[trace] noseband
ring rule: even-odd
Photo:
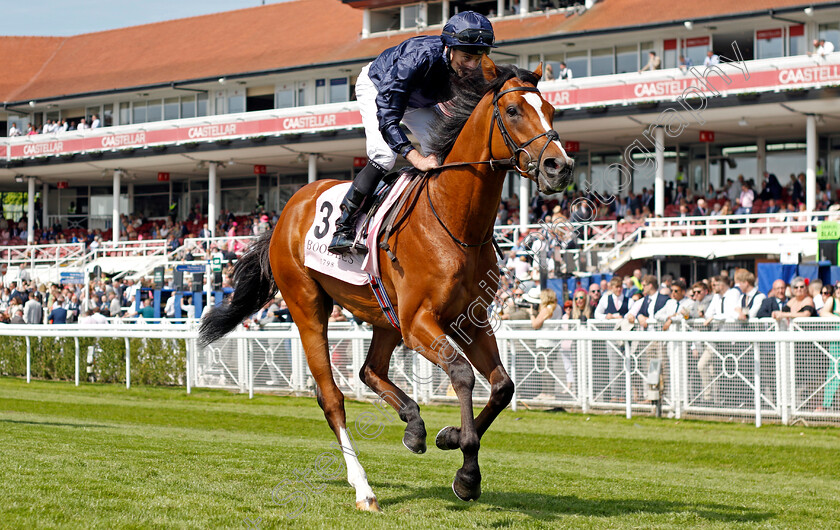
[[[497,124],[504,142],[511,152],[510,165],[523,176],[527,177],[533,172],[534,179],[538,176],[541,163],[544,153],[551,141],[559,141],[559,134],[552,129],[533,137],[522,144],[518,145],[508,131],[500,112],[499,100],[504,94],[519,91],[540,93],[536,87],[521,86],[501,91],[495,95],[493,101],[494,109],[488,137],[488,147],[491,157],[490,167],[495,170],[492,152],[492,144],[494,124]],[[538,139],[546,136],[546,141],[535,164],[531,156],[525,148]],[[519,164],[520,156],[523,152],[528,158],[524,168]]]

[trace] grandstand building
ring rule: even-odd
[[[122,214],[136,212],[153,219],[173,213],[183,220],[197,205],[214,231],[219,209],[248,214],[262,198],[267,210],[278,210],[301,185],[322,178],[349,179],[365,162],[364,134],[352,91],[358,71],[381,51],[415,34],[438,34],[449,15],[468,8],[482,12],[493,20],[499,46],[490,56],[496,61],[531,68],[545,64],[541,90],[557,109],[554,126],[576,160],[577,189],[595,189],[603,198],[654,188],[654,214],[671,215],[663,200],[670,182],[699,193],[742,175],[759,183],[765,171],[776,174],[784,186],[792,174],[806,173],[806,210],[815,211],[818,183],[837,192],[840,181],[840,53],[814,54],[813,40],[824,39],[840,51],[840,2],[805,2],[798,0],[677,2],[662,0],[519,0],[416,2],[380,0],[297,0],[260,7],[68,37],[0,37],[4,74],[0,81],[0,131],[21,130],[22,136],[0,138],[0,192],[29,191],[26,217],[35,222],[35,194],[41,194],[40,224],[110,229]],[[817,250],[804,231],[768,221],[766,232],[737,227],[726,231],[727,243],[710,243],[720,229],[649,232],[660,240],[629,243],[605,259],[612,268],[657,255],[681,254],[705,259],[737,256],[752,259],[779,256],[781,234],[794,234],[788,243],[807,255]],[[99,128],[25,135],[30,125],[38,129],[49,123],[77,123],[99,121]],[[505,194],[525,197],[536,191],[526,180],[511,175]],[[661,69],[640,72],[652,51],[661,61]],[[563,61],[572,70],[572,79],[555,79]],[[672,241],[681,236],[686,241],[706,236],[706,246]],[[704,66],[708,54],[721,58],[719,65]]]

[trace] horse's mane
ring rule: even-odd
[[[509,79],[518,78],[535,86],[539,79],[531,72],[512,65],[496,65],[499,75],[494,79],[489,81],[484,78],[481,68],[476,69],[462,79],[454,80],[452,88],[452,99],[442,104],[446,113],[439,112],[436,119],[432,123],[429,130],[430,142],[430,151],[436,155],[441,164],[449,154],[468,119],[481,99],[489,92],[497,92]]]

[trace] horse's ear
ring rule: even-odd
[[[538,79],[542,79],[542,75],[543,71],[542,66],[542,62],[540,62],[535,71],[534,72],[534,73]]]
[[[484,78],[488,81],[491,81],[495,79],[499,76],[499,72],[495,64],[489,57],[487,54],[482,54],[481,65],[482,70]]]

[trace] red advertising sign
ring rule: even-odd
[[[69,182],[65,181],[60,181],[56,183],[56,187],[59,189],[67,189],[69,186]]]
[[[267,174],[267,167],[264,165],[254,165],[253,170],[254,168],[254,174],[257,175],[262,175]]]
[[[353,162],[353,167],[357,169],[363,168],[367,165],[368,159],[365,157],[354,157]]]
[[[565,151],[568,153],[575,153],[580,151],[580,142],[576,141],[566,141],[563,146]]]
[[[713,131],[706,131],[702,130],[700,131],[699,132],[699,141],[702,142],[712,143],[714,140],[715,136]]]
[[[157,175],[157,180],[160,182],[166,182],[170,181],[170,173],[168,172],[159,172]]]
[[[804,35],[804,25],[799,25],[795,26],[790,26],[789,29],[789,34],[791,37],[802,36]]]
[[[756,38],[759,40],[768,40],[776,38],[782,38],[782,31],[781,27],[776,29],[761,30],[756,32]]]
[[[706,37],[690,38],[684,40],[684,47],[688,47],[707,46],[710,44],[710,37]]]

